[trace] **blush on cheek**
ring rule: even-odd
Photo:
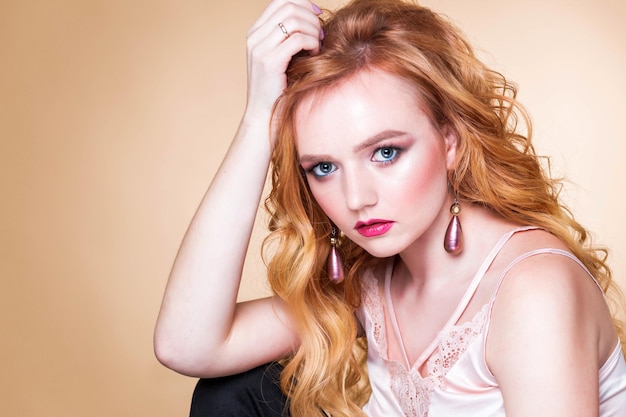
[[[412,189],[426,189],[430,183],[436,182],[442,177],[447,179],[445,158],[442,154],[440,159],[438,154],[431,153],[426,153],[431,157],[422,157],[406,159],[396,164],[391,175],[387,179],[393,182],[402,182]]]
[[[428,206],[441,204],[442,200],[446,198],[447,190],[447,172],[444,158],[432,157],[437,154],[430,153],[431,157],[418,160],[407,161],[396,169],[393,176],[388,177],[387,187],[394,190],[395,198],[393,204],[403,205],[402,206],[418,204],[421,206]]]

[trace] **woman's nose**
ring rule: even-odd
[[[375,184],[365,173],[354,170],[348,170],[344,178],[344,196],[347,207],[351,210],[357,211],[369,206],[376,204],[377,200],[377,193],[375,189]]]

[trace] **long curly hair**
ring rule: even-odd
[[[270,233],[263,246],[271,289],[285,301],[298,327],[302,346],[287,360],[281,379],[283,388],[289,395],[291,412],[294,417],[321,415],[320,409],[332,416],[362,415],[360,408],[368,394],[363,373],[363,343],[359,343],[359,327],[354,313],[361,303],[360,275],[386,260],[375,258],[347,239],[340,244],[346,271],[344,281],[338,285],[331,282],[325,269],[330,247],[330,221],[313,198],[299,163],[295,143],[296,134],[295,117],[299,105],[306,97],[334,87],[340,82],[364,69],[378,69],[407,80],[418,89],[436,125],[453,127],[459,138],[455,173],[449,179],[463,202],[480,205],[516,224],[538,226],[560,238],[594,275],[609,298],[617,299],[620,295],[607,264],[607,250],[591,245],[589,233],[558,199],[562,182],[550,178],[547,160],[538,156],[531,143],[532,130],[528,115],[516,99],[517,87],[481,62],[460,31],[445,18],[414,2],[403,0],[354,0],[331,15],[328,11],[322,22],[325,36],[320,54],[312,56],[304,51],[293,58],[287,72],[288,86],[275,107],[277,140],[272,158],[271,191],[265,203],[270,215]],[[615,320],[620,336],[624,343],[624,331]]]

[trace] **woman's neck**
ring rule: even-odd
[[[399,255],[401,263],[396,265],[398,273],[397,281],[407,281],[403,285],[413,285],[422,288],[437,288],[445,285],[450,281],[458,283],[459,277],[473,274],[492,248],[504,233],[517,226],[503,219],[484,208],[466,203],[463,208],[463,213],[460,218],[463,236],[463,251],[457,255],[450,254],[445,251],[443,245],[445,231],[450,218],[444,219],[437,224]],[[397,275],[394,270],[394,281]]]

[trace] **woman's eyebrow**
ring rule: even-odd
[[[402,131],[392,130],[385,130],[368,138],[359,144],[355,145],[353,149],[355,153],[372,146],[384,140],[400,136],[404,136],[408,134]]]
[[[300,156],[299,161],[301,165],[308,163],[315,163],[332,159],[331,155],[326,154],[314,155],[305,155],[307,154]]]

